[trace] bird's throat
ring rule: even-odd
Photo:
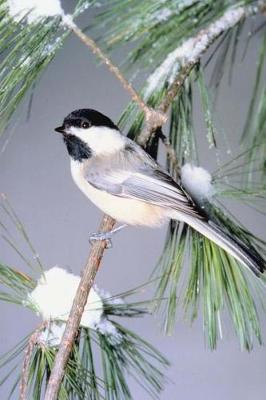
[[[63,139],[66,145],[69,154],[71,158],[72,158],[76,161],[80,161],[81,162],[82,160],[90,158],[92,156],[92,152],[89,146],[76,136],[75,135],[67,134],[69,135],[65,135]]]

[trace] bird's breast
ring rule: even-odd
[[[109,215],[118,221],[131,225],[156,226],[161,225],[167,218],[165,211],[163,208],[137,200],[124,198],[112,195],[102,190],[100,190],[91,185],[85,178],[82,164],[71,160],[71,173],[74,181],[81,191],[99,208],[105,213]]]

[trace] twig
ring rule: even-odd
[[[22,372],[20,386],[20,391],[19,400],[27,400],[27,386],[29,378],[30,367],[30,363],[33,351],[35,346],[38,341],[38,336],[39,338],[40,333],[45,326],[47,322],[44,322],[34,331],[29,340],[28,345],[25,351],[25,356],[23,362]]]
[[[210,35],[205,47],[201,50],[193,60],[189,59],[186,65],[184,65],[182,70],[168,90],[165,97],[157,110],[151,110],[138,95],[132,86],[128,83],[119,70],[103,53],[92,39],[88,38],[72,21],[65,20],[64,22],[82,41],[88,47],[97,55],[100,57],[119,80],[144,112],[146,117],[146,123],[144,129],[138,138],[138,143],[142,145],[146,144],[148,139],[155,129],[161,127],[166,120],[165,114],[192,68],[213,41],[225,30],[230,28],[239,22],[245,15],[245,7],[238,7],[240,9],[230,10],[231,13],[239,11],[232,25],[232,20],[225,26],[221,29],[216,31],[216,35]],[[75,297],[63,337],[55,359],[44,400],[57,400],[66,365],[77,333],[89,292],[92,286],[107,244],[104,240],[93,243],[89,257],[83,271],[83,274]],[[105,215],[100,225],[99,231],[103,232],[111,230],[115,224],[115,220]],[[219,27],[219,21],[225,22],[225,14],[217,22]],[[194,45],[199,39],[199,35],[189,41],[194,40]],[[208,33],[208,29],[204,29],[205,34]],[[172,154],[172,149],[168,152]],[[212,23],[209,27],[213,27]]]
[[[189,62],[185,65],[183,66],[181,71],[180,71],[175,79],[168,89],[167,94],[162,101],[158,109],[163,113],[165,113],[168,109],[176,97],[181,91],[184,83],[186,79],[190,74],[192,70],[198,62],[198,60],[195,62]]]
[[[83,33],[81,29],[74,23],[72,18],[68,15],[62,17],[62,19],[64,26],[68,27],[93,53],[101,59],[108,68],[116,77],[120,81],[124,88],[130,95],[132,100],[136,102],[144,113],[146,121],[153,120],[157,120],[159,125],[164,123],[166,119],[165,115],[163,113],[157,112],[148,106],[136,91],[129,81],[123,75],[120,70],[103,51],[99,48],[94,40],[87,35]]]
[[[171,144],[168,138],[164,135],[162,131],[161,131],[159,135],[159,137],[162,141],[165,147],[168,159],[170,162],[172,168],[175,173],[175,178],[180,176],[180,166],[177,157],[176,152],[174,148]]]

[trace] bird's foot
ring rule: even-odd
[[[100,232],[91,234],[89,238],[89,241],[91,245],[96,241],[106,241],[106,247],[107,249],[112,248],[112,243],[111,239],[112,233],[111,233],[112,231],[108,232]]]
[[[96,241],[106,241],[106,247],[107,249],[112,248],[112,241],[111,239],[113,234],[119,231],[125,227],[126,227],[126,225],[122,225],[110,231],[94,233],[90,235],[89,240],[90,244],[92,244]]]

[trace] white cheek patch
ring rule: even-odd
[[[86,140],[85,129],[80,128],[76,127],[69,127],[71,128],[67,128],[66,131],[67,133],[75,136],[79,138],[85,142]]]
[[[95,155],[106,155],[114,153],[119,151],[123,149],[125,144],[125,138],[121,135],[119,131],[106,127],[92,127],[88,129],[72,127],[67,132],[78,137],[89,146],[92,151]]]

